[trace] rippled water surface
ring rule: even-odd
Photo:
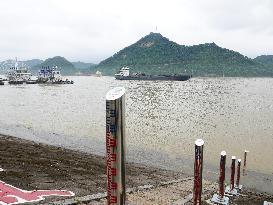
[[[229,158],[233,155],[242,158],[244,149],[250,150],[248,161],[248,169],[267,174],[273,175],[273,78],[194,78],[186,82],[148,81],[117,81],[110,77],[70,77],[75,81],[75,85],[21,85],[15,86],[8,85],[0,86],[0,133],[11,134],[25,138],[91,152],[104,155],[105,127],[105,93],[114,86],[124,86],[126,90],[126,119],[128,159],[148,164],[164,166],[180,169],[187,165],[191,166],[193,155],[193,145],[196,138],[203,138],[205,142],[205,162],[218,167],[219,161],[219,154],[222,150],[226,150]]]

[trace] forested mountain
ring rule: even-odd
[[[73,64],[75,68],[80,69],[90,69],[95,66],[97,65],[92,63],[87,63],[79,61],[76,62],[72,62],[72,64]]]
[[[149,74],[189,73],[195,76],[247,76],[273,76],[273,70],[267,67],[268,66],[247,57],[237,52],[217,46],[215,43],[208,43],[191,46],[180,45],[164,37],[158,33],[150,33],[150,34],[142,38],[135,43],[123,49],[112,56],[100,62],[96,67],[98,70],[102,71],[104,75],[112,75],[118,71],[123,66],[129,66],[132,72],[143,72]]]
[[[255,60],[255,61],[271,67],[273,70],[273,55],[263,55],[259,56],[253,59]]]
[[[58,67],[61,71],[62,75],[88,75],[95,72],[94,68],[97,64],[80,62],[81,61],[71,63],[66,59],[65,58],[60,56],[56,56],[56,57],[46,59],[45,61],[39,59],[35,59],[23,61],[17,61],[18,67],[26,67],[30,70],[33,75],[37,75],[39,70],[43,67],[47,67],[58,66]],[[0,74],[6,74],[10,68],[15,66],[16,60],[14,59],[11,59],[0,62]]]
[[[96,64],[91,63],[87,63],[79,61],[75,62],[72,62],[72,63],[76,69],[77,71],[76,75],[77,74],[78,75],[82,75],[94,73],[97,71],[95,70]]]
[[[63,75],[87,75],[94,73],[98,70],[104,75],[114,75],[121,67],[126,66],[130,67],[131,72],[142,72],[148,74],[162,74],[185,73],[195,76],[219,76],[244,77],[273,77],[273,55],[262,55],[252,59],[245,56],[239,53],[219,46],[214,43],[208,43],[190,46],[180,45],[164,37],[159,33],[152,33],[142,38],[135,43],[121,50],[112,56],[102,61],[97,65],[91,63],[77,62],[70,62],[63,57],[59,56],[49,58],[44,61],[37,59],[22,61],[18,61],[19,66],[25,66],[29,68],[33,75],[37,75],[38,71],[43,67],[47,67],[58,66]],[[16,60],[8,60],[0,62],[0,74],[5,74],[9,68],[14,66]]]
[[[30,69],[32,67],[40,64],[43,63],[43,60],[38,59],[34,59],[30,60],[23,61]]]
[[[75,68],[73,64],[63,57],[59,56],[54,56],[56,57],[46,59],[45,61],[40,64],[37,65],[30,68],[30,69],[33,73],[37,73],[42,67],[50,67],[57,66],[60,70],[63,76],[64,75],[75,75],[77,73],[77,69]]]
[[[16,60],[17,59],[10,59],[0,62],[0,74],[6,74],[10,68],[15,66]],[[39,59],[33,59],[31,60],[21,61],[17,61],[18,66],[21,67],[25,67],[30,68],[37,65],[42,63],[43,61]]]

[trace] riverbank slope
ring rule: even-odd
[[[0,135],[0,167],[4,170],[0,172],[0,180],[24,190],[49,189],[55,189],[68,190],[74,192],[76,198],[80,200],[82,196],[106,192],[105,158],[98,156],[70,150],[58,147],[38,143],[9,136]],[[192,189],[193,179],[185,174],[177,172],[149,167],[139,164],[127,163],[127,188],[131,188],[146,185],[153,185],[149,189],[134,191],[128,195],[128,200],[134,204],[175,204],[187,197],[191,193]],[[237,202],[237,204],[260,204],[264,200],[273,201],[273,196],[249,192],[245,192],[246,196],[255,195],[251,198],[244,197],[240,198],[242,202]],[[217,184],[209,181],[204,181],[204,198],[210,198],[217,188]],[[39,204],[62,200],[64,197],[50,197],[38,203]],[[103,204],[105,199],[98,201],[85,202],[85,204]]]

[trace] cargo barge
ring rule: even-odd
[[[193,76],[189,75],[174,74],[172,75],[147,75],[143,73],[138,73],[130,74],[129,68],[127,67],[122,67],[119,72],[120,73],[115,74],[115,79],[120,80],[147,80],[152,81],[156,80],[169,81],[184,81],[188,80]]]

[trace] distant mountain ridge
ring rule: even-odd
[[[71,62],[74,66],[75,68],[82,69],[89,69],[97,65],[93,63],[87,63],[79,61],[75,62]]]
[[[33,75],[37,75],[39,69],[46,67],[58,66],[63,75],[87,75],[94,73],[98,70],[104,75],[114,75],[121,67],[126,66],[130,67],[131,72],[143,72],[147,74],[161,74],[184,73],[193,74],[193,76],[209,76],[254,77],[273,77],[273,55],[262,55],[252,59],[245,56],[237,52],[224,48],[220,47],[214,43],[208,43],[190,46],[180,45],[172,41],[158,33],[152,33],[142,38],[135,43],[121,50],[112,56],[102,61],[98,64],[86,63],[80,61],[76,62],[71,62],[60,56],[56,56],[45,60],[35,59],[24,61],[18,61],[19,66],[25,66],[29,68]],[[9,68],[14,66],[15,60],[8,60],[0,62],[0,74],[5,74]]]
[[[39,59],[35,59],[23,61],[17,61],[19,67],[26,67],[30,70],[33,75],[37,75],[39,70],[43,67],[47,67],[58,66],[58,67],[61,71],[62,75],[88,75],[95,72],[93,69],[96,64],[90,63],[86,63],[78,61],[79,62],[70,62],[66,59],[64,57],[58,56],[54,56],[56,57],[49,58],[44,61]],[[6,74],[10,68],[15,66],[16,59],[10,59],[0,62],[0,74]]]
[[[43,60],[37,59],[34,59],[30,60],[22,61],[30,68],[40,64],[44,62]]]
[[[150,33],[150,34],[142,38],[135,43],[121,50],[112,56],[100,62],[96,67],[100,71],[107,75],[112,75],[118,71],[123,66],[129,66],[132,72],[143,72],[149,74],[192,73],[195,76],[240,76],[244,77],[273,76],[273,68],[265,64],[247,57],[237,52],[217,46],[215,43],[208,43],[191,46],[180,45],[164,37],[159,33]]]
[[[259,56],[255,58],[254,57],[254,61],[258,62],[265,65],[270,66],[273,68],[273,55],[263,55]]]
[[[5,74],[10,68],[15,66],[16,59],[15,61],[15,59],[10,59],[0,62],[0,74]],[[17,61],[18,65],[18,66],[22,67],[26,67],[30,69],[32,67],[38,65],[43,62],[43,60],[37,59],[33,59],[31,60],[21,61]]]
[[[77,73],[75,74],[80,75],[88,75],[92,73],[95,73],[96,72],[95,68],[96,64],[92,63],[87,63],[79,61],[75,62],[72,62],[72,63],[76,69],[77,71]]]
[[[73,64],[63,57],[59,56],[54,56],[56,57],[49,58],[45,60],[45,61],[40,64],[34,66],[30,68],[31,71],[36,73],[43,67],[50,67],[56,66],[60,69],[62,74],[64,75],[68,75],[72,74],[72,75],[77,72],[77,71]]]

